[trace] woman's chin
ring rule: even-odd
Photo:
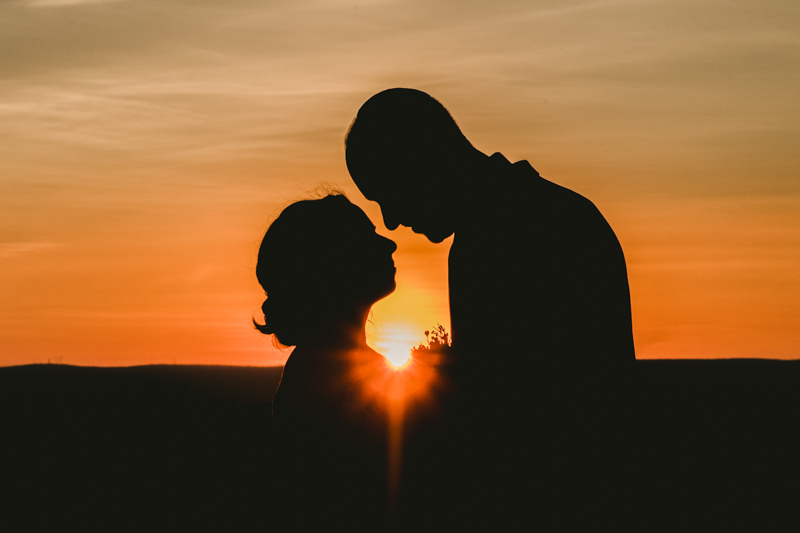
[[[392,294],[396,289],[396,283],[393,278],[391,283],[386,286],[383,290],[379,292],[379,295],[376,301],[383,299]]]

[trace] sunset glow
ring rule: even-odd
[[[389,362],[396,368],[402,367],[408,362],[411,354],[411,347],[418,345],[425,340],[424,335],[421,331],[417,332],[413,324],[405,323],[394,323],[390,322],[382,327],[377,335],[368,341],[371,347],[386,357]]]
[[[436,246],[408,230],[386,231],[377,205],[364,199],[350,179],[344,161],[343,137],[359,106],[373,94],[395,85],[422,89],[443,102],[474,146],[487,154],[499,151],[513,161],[526,159],[546,178],[590,198],[615,230],[627,259],[638,358],[800,358],[800,99],[799,3],[785,0],[731,4],[720,0],[681,1],[472,2],[458,8],[447,2],[177,2],[85,0],[0,2],[0,315],[0,366],[52,361],[82,365],[194,364],[281,365],[289,355],[251,327],[264,297],[254,274],[259,239],[282,208],[324,183],[344,190],[372,219],[381,234],[396,240],[397,291],[374,306],[367,341],[397,365],[437,322],[448,328],[447,255],[452,239]]]
[[[387,355],[387,359],[395,369],[401,369],[405,367],[410,361],[411,357],[410,353],[405,356],[399,355],[401,356]]]

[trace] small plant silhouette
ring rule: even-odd
[[[430,331],[425,331],[426,340],[426,344],[421,344],[416,347],[412,348],[411,353],[412,358],[418,361],[425,362],[432,364],[439,364],[442,360],[442,358],[450,354],[452,341],[450,335],[442,325],[437,323],[437,327]]]

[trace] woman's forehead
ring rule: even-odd
[[[374,229],[374,225],[364,211],[359,207],[353,204],[352,204],[345,210],[343,210],[342,215],[339,219],[341,223],[354,228],[362,228]]]

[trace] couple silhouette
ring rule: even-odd
[[[551,512],[565,499],[564,478],[575,479],[574,457],[565,457],[568,441],[565,420],[575,413],[562,408],[588,399],[553,400],[575,376],[612,372],[634,362],[629,288],[623,251],[608,222],[587,198],[542,178],[526,160],[512,163],[501,154],[485,155],[468,141],[444,106],[424,92],[397,87],[374,95],[360,108],[345,139],[347,168],[363,196],[378,203],[389,231],[403,224],[437,244],[455,234],[449,257],[449,289],[452,347],[447,361],[440,361],[431,379],[431,361],[417,361],[418,370],[396,371],[366,343],[365,327],[372,305],[395,291],[394,242],[377,234],[367,215],[339,192],[289,205],[270,226],[260,247],[256,274],[267,296],[263,304],[264,322],[255,326],[284,346],[293,346],[272,404],[280,475],[278,489],[283,529],[307,530],[337,523],[356,530],[416,529],[443,530],[527,516],[533,498],[539,514]],[[403,463],[396,459],[401,432]],[[425,388],[426,394],[407,394]]]

